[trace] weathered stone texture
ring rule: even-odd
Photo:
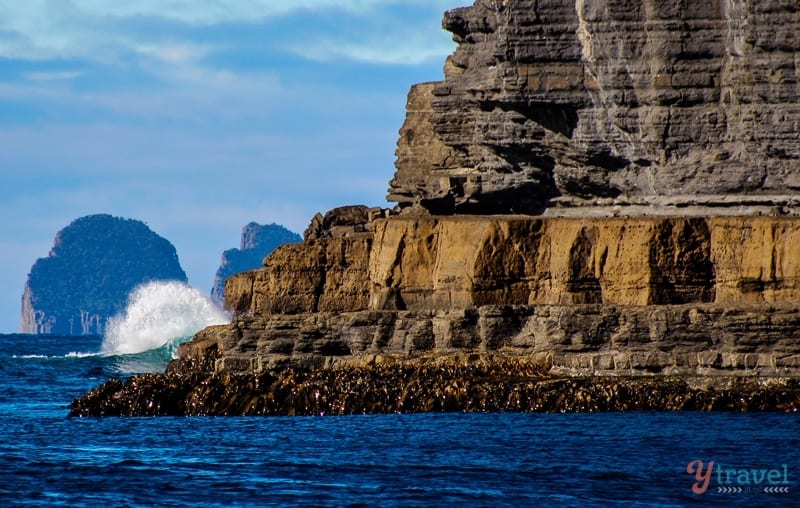
[[[262,270],[241,274],[229,279],[226,291],[228,309],[242,314],[286,314],[372,310],[427,310],[464,309],[487,305],[558,305],[599,303],[619,305],[649,305],[693,303],[800,302],[800,258],[793,253],[800,241],[800,219],[766,217],[551,219],[519,216],[489,217],[459,216],[451,217],[395,217],[373,221],[374,233],[316,240],[280,248],[266,260]]]
[[[397,172],[390,185],[389,199],[403,206],[418,204],[436,213],[542,213],[552,198],[613,198],[658,197],[666,203],[687,196],[798,195],[800,151],[800,66],[800,10],[795,2],[782,0],[718,0],[706,2],[664,2],[653,0],[518,0],[491,2],[480,0],[473,7],[450,10],[444,17],[444,27],[452,32],[458,47],[445,66],[445,81],[415,87],[409,96],[408,113],[398,147]]]
[[[550,219],[519,216],[457,216],[453,217],[393,217],[372,222],[372,234],[314,240],[280,249],[267,259],[265,268],[230,279],[227,291],[229,307],[241,316],[224,335],[222,368],[235,371],[266,368],[276,362],[300,361],[323,365],[333,357],[393,354],[505,351],[527,355],[549,355],[555,367],[577,371],[694,372],[721,369],[782,373],[800,370],[800,262],[793,253],[800,238],[800,219],[771,217]]]
[[[170,368],[177,372],[202,365],[210,370],[209,358],[216,371],[255,373],[284,366],[325,367],[378,356],[412,357],[421,354],[447,354],[497,353],[527,358],[563,372],[602,374],[719,374],[730,373],[774,375],[796,374],[800,368],[800,304],[707,304],[656,306],[594,305],[485,306],[463,310],[419,311],[368,311],[341,313],[323,313],[236,318],[230,326],[210,329],[179,350],[180,360]]]
[[[744,301],[757,302],[800,301],[800,233],[795,220],[777,220],[765,217],[716,220],[713,235],[715,248],[712,253],[712,262],[716,268],[717,288],[717,302],[737,302]]]
[[[364,268],[368,262],[372,239],[369,234],[356,237],[344,237],[313,240],[303,244],[285,245],[277,249],[265,259],[265,267],[260,270],[241,273],[229,278],[226,283],[225,300],[227,309],[239,313],[260,314],[279,313],[328,312],[344,311],[356,308],[366,308],[369,300],[369,289],[364,277]]]

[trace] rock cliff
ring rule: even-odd
[[[757,196],[793,209],[798,197],[800,94],[798,59],[800,12],[795,2],[783,0],[717,0],[693,3],[650,0],[479,0],[471,7],[449,10],[443,21],[459,46],[445,66],[445,81],[414,86],[409,96],[407,116],[398,147],[397,172],[390,186],[389,199],[405,207],[417,205],[436,213],[538,213],[561,204],[666,204],[691,202],[728,205],[745,203]]]
[[[265,260],[265,268],[232,276],[227,285],[227,303],[231,311],[249,314],[286,314],[372,310],[430,310],[465,309],[487,305],[551,305],[596,304],[639,306],[713,303],[718,304],[800,302],[800,259],[793,253],[800,239],[800,219],[792,217],[722,217],[686,218],[642,217],[628,218],[544,218],[524,216],[473,216],[407,217],[398,216],[373,221],[374,232],[311,241],[281,248]]]
[[[156,280],[178,280],[186,283],[187,277],[179,263],[175,248],[170,242],[154,233],[143,222],[104,215],[94,215],[77,219],[58,233],[48,257],[37,260],[31,269],[22,298],[21,329],[23,333],[74,335],[104,334],[108,319],[124,310],[131,289],[145,282]]]
[[[800,235],[800,219],[775,217],[641,218],[576,219],[511,216],[459,216],[418,218],[396,217],[374,220],[371,233],[312,241],[276,250],[261,270],[243,273],[228,280],[227,304],[237,317],[216,345],[223,356],[216,368],[233,371],[256,371],[289,358],[302,360],[385,354],[506,352],[534,356],[561,370],[709,374],[716,370],[783,374],[800,372],[800,261],[792,254]]]
[[[278,247],[259,269],[228,278],[224,302],[234,316],[230,325],[206,329],[182,347],[166,374],[105,386],[73,404],[73,414],[292,414],[444,410],[576,410],[665,409],[796,410],[800,405],[800,262],[795,252],[800,236],[800,172],[799,10],[794,2],[732,0],[695,3],[642,0],[478,0],[475,5],[446,12],[443,25],[453,33],[459,49],[446,61],[444,81],[417,85],[410,92],[388,199],[399,204],[393,211],[348,206],[314,218],[302,244]]]
[[[303,239],[297,234],[290,231],[284,227],[276,224],[262,225],[253,222],[243,227],[240,248],[223,251],[220,267],[217,271],[211,293],[212,300],[219,305],[223,305],[225,280],[232,275],[246,271],[256,269],[262,266],[264,258],[280,245],[299,242]]]

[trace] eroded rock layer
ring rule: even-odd
[[[218,329],[209,344],[195,340],[180,351],[182,362],[212,358],[216,371],[255,373],[286,365],[323,367],[333,362],[372,355],[414,356],[418,354],[507,353],[536,359],[563,373],[628,375],[647,373],[722,375],[735,374],[794,375],[800,373],[800,261],[794,253],[800,239],[800,218],[764,217],[555,219],[519,216],[455,216],[375,219],[365,232],[308,240],[303,244],[284,247],[265,260],[264,269],[238,275],[227,282],[227,303],[236,316],[230,326]]]
[[[374,311],[280,315],[258,318],[235,318],[232,324],[204,331],[193,341],[181,347],[178,360],[170,370],[188,372],[202,365],[205,370],[234,373],[259,373],[278,367],[324,367],[372,357],[411,358],[418,355],[503,354],[535,361],[554,371],[571,374],[615,375],[669,374],[722,376],[735,374],[776,376],[800,374],[800,306],[793,304],[749,304],[727,305],[700,304],[675,306],[620,306],[598,305],[489,306],[457,311]]]
[[[443,23],[459,46],[445,66],[445,81],[415,86],[409,95],[408,112],[398,148],[397,173],[391,183],[389,198],[402,206],[419,205],[435,213],[538,213],[558,202],[605,198],[625,203],[647,196],[666,204],[688,200],[729,205],[763,194],[782,204],[796,200],[800,186],[800,83],[800,10],[793,0],[714,0],[706,2],[664,2],[657,0],[478,0],[473,7],[450,10]],[[656,213],[657,207],[636,211]]]
[[[395,217],[375,220],[370,226],[373,232],[313,240],[280,248],[265,261],[265,268],[229,278],[225,298],[231,311],[252,315],[379,310],[407,310],[414,311],[464,309],[489,305],[553,305],[588,304],[641,305],[716,303],[714,304],[800,302],[800,257],[795,254],[800,241],[800,218],[763,217],[553,219],[521,216],[457,216],[449,217]]]

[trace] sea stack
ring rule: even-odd
[[[714,1],[694,4],[648,0],[478,0],[475,5],[446,12],[443,23],[459,46],[445,64],[445,80],[412,87],[397,152],[397,171],[388,189],[394,210],[338,209],[327,213],[329,228],[317,218],[303,244],[282,246],[266,259],[262,268],[228,278],[224,303],[235,314],[230,325],[206,329],[183,347],[165,375],[106,385],[74,403],[73,414],[301,414],[449,410],[576,411],[654,409],[796,410],[800,403],[800,215],[800,13],[795,3],[777,0]]]
[[[31,269],[22,298],[21,333],[72,335],[103,335],[109,319],[124,310],[130,292],[137,286],[146,282],[161,280],[187,281],[186,275],[180,265],[175,248],[169,241],[156,234],[140,221],[102,214],[78,218],[58,233],[48,257],[37,260]]]
[[[301,242],[301,236],[277,224],[262,225],[252,222],[242,228],[241,240],[239,249],[229,249],[222,254],[220,267],[217,271],[211,293],[212,300],[222,307],[224,300],[224,294],[225,280],[235,274],[258,268],[263,265],[263,259],[276,248],[284,244]]]

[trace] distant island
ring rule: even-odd
[[[222,255],[221,265],[217,272],[211,292],[212,300],[219,305],[223,305],[224,297],[225,281],[228,277],[245,271],[257,269],[263,267],[263,259],[279,246],[290,243],[297,243],[302,241],[302,237],[281,225],[276,224],[262,225],[252,222],[243,227],[240,248],[227,250]]]
[[[31,268],[22,298],[21,331],[25,333],[73,335],[103,334],[109,319],[124,309],[130,291],[142,283],[155,280],[174,280],[186,282],[188,278],[180,265],[175,247],[168,241],[155,233],[141,221],[100,214],[79,218],[57,233],[53,247],[47,257],[38,259]]]

